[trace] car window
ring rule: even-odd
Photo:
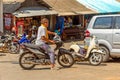
[[[94,24],[93,29],[111,29],[112,28],[111,23],[112,25],[112,17],[100,17],[98,18],[97,18]]]
[[[116,17],[115,27],[116,29],[120,29],[120,17]]]

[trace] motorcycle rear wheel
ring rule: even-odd
[[[94,52],[92,53],[91,54],[89,58],[89,63],[94,66],[100,65],[102,63],[103,59],[103,57],[101,53]]]
[[[35,56],[33,54],[29,53],[25,53],[21,54],[21,55],[19,59],[19,64],[23,69],[28,70],[29,70],[35,67],[35,63],[34,65],[31,61],[31,59],[35,59]],[[25,60],[23,59],[28,59],[27,58],[30,60]],[[24,62],[23,64],[22,60],[23,61],[24,61]],[[27,63],[28,66],[26,66]],[[27,61],[29,62],[25,62],[26,61]],[[26,56],[27,55],[29,56]]]
[[[73,56],[67,53],[65,53],[60,55],[59,55],[57,59],[59,64],[64,67],[67,68],[71,67],[74,63],[74,59]]]

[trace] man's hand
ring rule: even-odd
[[[48,39],[44,36],[42,36],[41,39],[49,43],[55,44],[55,41]]]
[[[51,40],[49,40],[50,43],[55,44],[55,41]]]

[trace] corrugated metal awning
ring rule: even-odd
[[[93,10],[92,10],[88,8],[82,4],[81,4],[75,0],[56,0],[58,1],[54,0],[43,0],[44,2],[50,6],[55,10],[57,11],[59,16],[73,15],[87,14],[93,14],[98,12]]]
[[[15,15],[17,17],[26,17],[35,16],[48,15],[56,15],[58,13],[54,10],[51,10],[44,7],[24,7],[13,13],[13,15]]]
[[[87,14],[95,14],[99,12],[87,11],[80,12],[82,11],[80,11],[75,12],[78,14],[84,14],[82,15]]]
[[[57,12],[59,13],[58,16],[64,16],[73,15],[77,15],[73,12]]]
[[[110,1],[104,0],[76,0],[81,4],[82,4],[92,10],[94,10],[98,12],[99,13],[113,13],[120,12],[120,2],[119,2],[115,0],[108,0]]]
[[[3,0],[3,12],[6,13],[12,13],[16,11],[14,10],[17,10],[25,0]]]

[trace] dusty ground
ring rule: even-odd
[[[114,61],[112,60],[106,63],[102,63],[101,65],[97,66],[92,66],[87,62],[83,62],[77,63],[70,68],[62,68],[59,70],[51,70],[50,71],[49,66],[37,66],[32,70],[24,70],[19,66],[18,61],[19,56],[18,54],[14,54],[6,53],[6,56],[0,56],[0,80],[120,80],[120,61]],[[65,43],[65,47],[67,48],[69,47],[71,43]],[[61,66],[57,64],[58,67],[62,67]]]

